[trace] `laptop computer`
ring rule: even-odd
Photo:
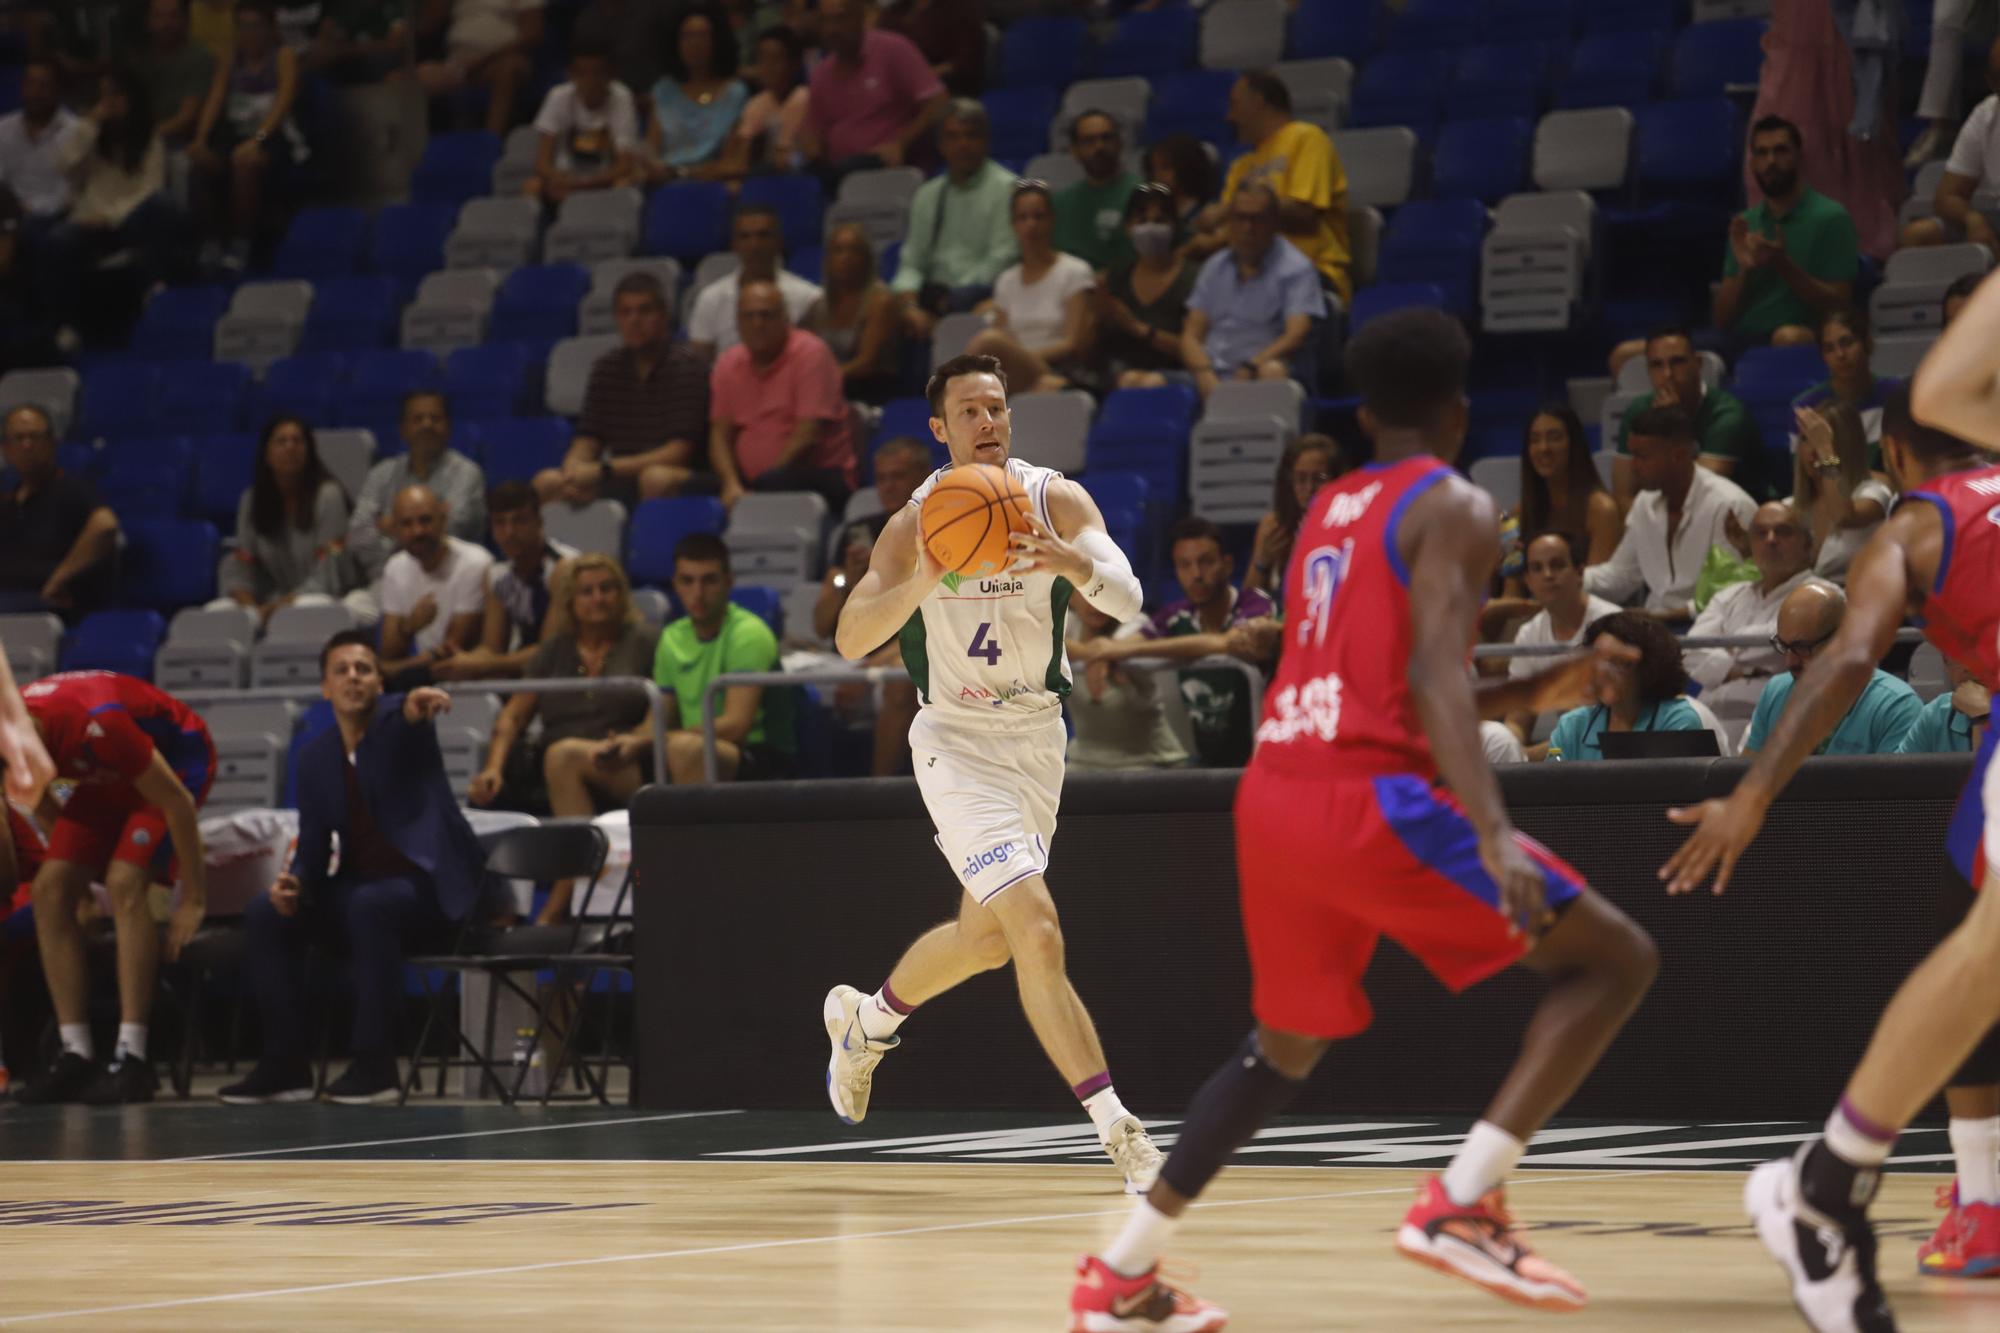
[[[1706,729],[1697,730],[1601,732],[1599,741],[1603,758],[1607,760],[1697,757],[1718,757],[1720,752],[1715,733]]]

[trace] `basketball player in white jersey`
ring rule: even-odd
[[[915,774],[937,832],[937,843],[963,886],[957,918],[919,937],[873,996],[842,984],[827,995],[822,1014],[832,1048],[826,1083],[834,1110],[850,1124],[867,1113],[873,1071],[914,1008],[981,972],[1013,963],[1024,1010],[1045,1051],[1086,1109],[1131,1192],[1146,1191],[1158,1174],[1162,1158],[1139,1121],[1118,1100],[1093,1023],[1067,978],[1058,916],[1044,877],[1057,820],[1066,742],[1061,703],[1072,685],[1063,630],[1067,604],[1076,595],[1118,621],[1138,613],[1142,589],[1088,494],[1058,473],[1010,457],[1011,430],[1002,365],[990,356],[958,356],[938,368],[927,385],[933,434],[950,449],[951,466],[986,464],[1004,468],[1029,497],[1033,531],[1012,537],[1012,567],[983,577],[950,575],[921,542],[919,509],[944,472],[934,473],[881,531],[869,567],[842,610],[835,637],[842,656],[858,660],[897,638],[922,703],[909,735]]]

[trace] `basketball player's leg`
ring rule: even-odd
[[[16,1091],[15,1100],[30,1104],[79,1102],[99,1075],[88,1017],[88,976],[84,934],[76,916],[101,860],[87,859],[88,850],[78,846],[74,831],[62,841],[63,855],[46,858],[33,883],[31,893],[37,946],[43,975],[57,1017],[61,1047],[54,1065]],[[66,821],[59,818],[50,839],[52,853]]]
[[[1007,937],[996,914],[968,893],[961,893],[959,916],[926,932],[912,943],[892,970],[883,990],[904,1007],[903,1013],[945,993],[977,974],[1004,966],[1011,958]],[[871,1036],[889,1036],[895,1031],[889,1020],[864,1013],[863,1023]]]
[[[1917,1248],[1918,1273],[1933,1277],[2000,1277],[2000,1024],[1990,1029],[1951,1077],[1944,1092],[1949,1116],[1948,1135],[1954,1162],[1954,1183],[1948,1191],[1940,1191],[1939,1205],[1946,1211],[1933,1235]],[[1961,923],[1977,897],[1962,872],[1951,875],[1939,898],[1939,934],[1945,937]]]

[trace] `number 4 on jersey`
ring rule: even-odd
[[[988,638],[992,622],[983,622],[977,627],[968,651],[968,656],[983,659],[990,668],[998,664],[1001,656],[1001,649],[997,641]]]

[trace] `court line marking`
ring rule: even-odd
[[[1017,1226],[1124,1215],[1131,1206],[1127,1203],[1116,1208],[1023,1216],[845,1234],[811,1236],[530,1263],[217,1294],[91,1308],[41,1312],[0,1318],[0,1327],[32,1323],[422,1283],[510,1276],[526,1273],[637,1262],[751,1252],[816,1245]],[[1409,1194],[1408,1184],[1385,1188],[1326,1192],[1191,1204],[1191,1209],[1217,1209]],[[1546,1175],[1531,1179],[1516,1177],[1510,1184],[1519,1185],[1622,1179],[1672,1173],[1659,1171]]]
[[[304,1153],[490,1137],[565,1130],[604,1127],[743,1114],[739,1109],[661,1114],[603,1120],[575,1121],[487,1130],[292,1147],[152,1160],[157,1164],[201,1163],[250,1159]]]

